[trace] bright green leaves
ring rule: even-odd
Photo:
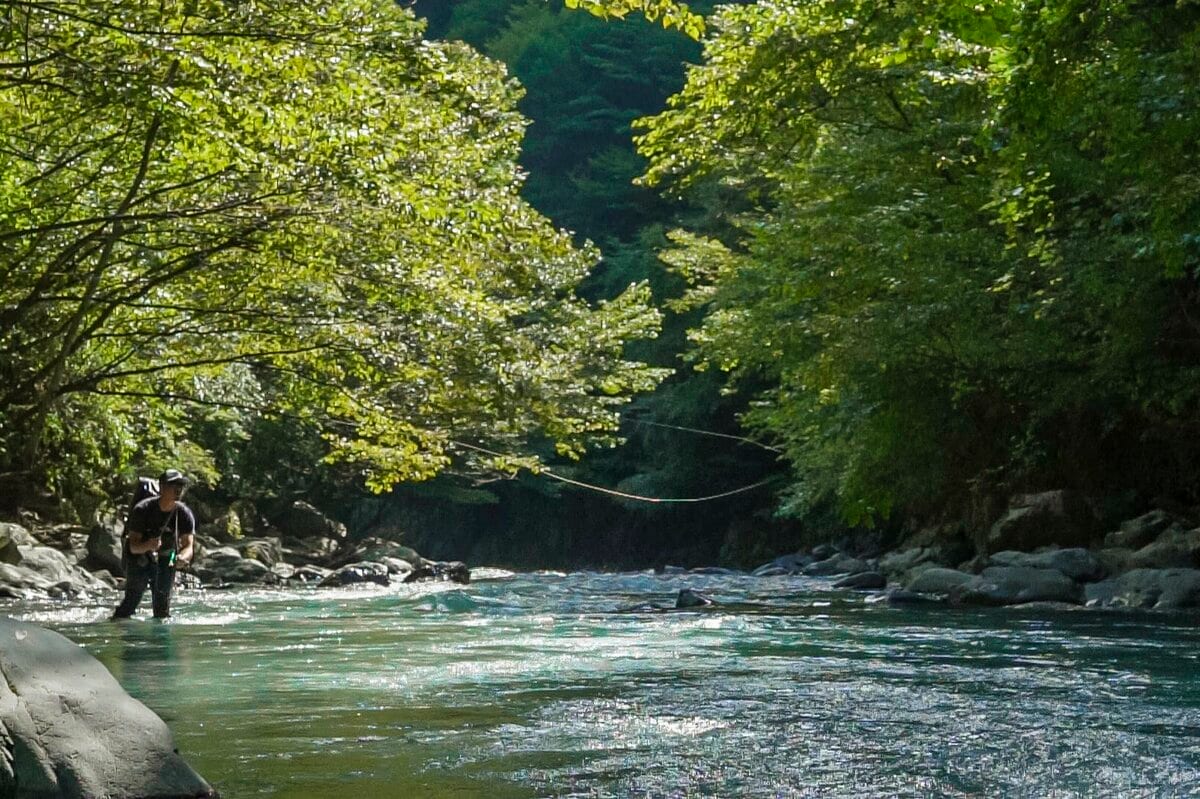
[[[672,0],[563,0],[565,7],[575,9],[582,9],[602,18],[623,18],[631,13],[641,13],[651,21],[659,21],[665,28],[677,28],[693,39],[699,39],[704,33],[704,18],[690,10],[686,4]]]
[[[18,6],[4,12],[19,19],[0,57],[0,186],[0,298],[5,452],[33,461],[52,421],[74,417],[99,394],[110,398],[106,413],[131,420],[158,413],[165,396],[173,406],[222,406],[240,414],[292,418],[324,437],[328,461],[352,465],[378,491],[400,480],[425,479],[446,466],[452,437],[520,448],[530,435],[548,435],[575,451],[616,427],[611,406],[652,385],[657,374],[621,356],[624,341],[654,334],[658,321],[639,289],[607,307],[591,308],[573,295],[594,260],[521,200],[516,159],[525,122],[514,107],[520,92],[501,67],[462,45],[423,42],[419,23],[397,5],[345,0],[317,7],[301,2],[196,5],[181,1],[153,4],[120,2],[68,14],[55,7]],[[109,469],[115,450],[100,448],[87,456],[92,468]]]

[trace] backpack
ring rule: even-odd
[[[131,500],[126,511],[122,534],[121,570],[124,575],[128,575],[130,562],[133,557],[129,550],[128,535],[129,535],[128,524],[135,506],[146,498],[160,496],[160,487],[158,479],[147,477],[138,477],[131,496]]]
[[[134,507],[140,502],[149,497],[160,495],[160,487],[158,479],[147,477],[138,477],[131,496],[131,500],[125,515],[126,524],[132,513]]]

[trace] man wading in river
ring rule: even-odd
[[[159,478],[160,495],[144,498],[132,508],[126,526],[127,567],[124,598],[114,612],[112,619],[130,618],[139,605],[147,587],[151,588],[153,616],[161,619],[169,616],[169,604],[177,564],[185,567],[191,560],[193,549],[193,537],[196,526],[194,514],[180,499],[187,485],[187,478],[178,470],[168,469]]]

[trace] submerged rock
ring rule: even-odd
[[[138,797],[216,797],[216,791],[181,758],[166,724],[144,705],[128,695],[100,662],[63,636],[36,626],[0,617],[0,742],[0,796],[15,797],[81,799],[86,796],[131,799]]]
[[[675,609],[685,609],[715,605],[715,600],[708,596],[687,587],[680,589],[675,604]]]

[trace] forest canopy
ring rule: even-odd
[[[627,340],[655,335],[659,316],[638,284],[603,302],[588,304],[574,293],[598,255],[573,243],[518,196],[523,176],[515,163],[525,122],[514,107],[521,91],[500,66],[461,44],[424,42],[421,22],[396,4],[349,0],[328,4],[168,0],[153,4],[126,0],[101,4],[0,3],[0,474],[30,476],[66,493],[106,485],[134,468],[170,458],[212,483],[230,469],[249,470],[248,456],[278,472],[307,458],[348,465],[377,490],[428,477],[448,464],[456,440],[510,453],[533,435],[572,455],[613,435],[619,406],[663,374],[623,355]],[[494,457],[484,466],[510,469],[514,462]]]
[[[925,519],[971,516],[1014,491],[1061,487],[1194,503],[1200,500],[1200,304],[1200,5],[1193,2],[1064,1],[918,2],[764,0],[720,7],[708,20],[703,59],[664,112],[641,122],[640,152],[651,160],[644,180],[681,197],[712,197],[714,186],[739,198],[720,215],[727,225],[679,229],[665,258],[693,283],[679,307],[702,308],[705,320],[692,332],[698,364],[718,367],[756,396],[743,422],[784,446],[795,473],[783,509],[800,515],[834,502],[849,523],[869,523],[890,516]]]

